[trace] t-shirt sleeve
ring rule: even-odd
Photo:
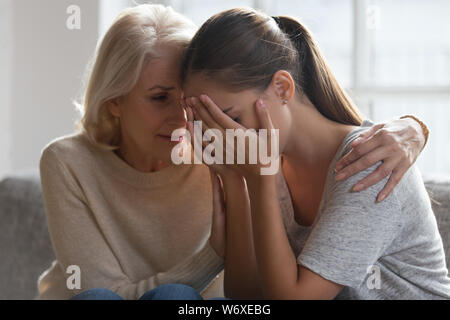
[[[401,209],[394,192],[380,204],[376,202],[377,195],[385,185],[388,178],[384,179],[373,186],[361,192],[352,192],[353,186],[376,169],[380,163],[341,182],[331,181],[324,203],[319,213],[319,217],[308,238],[303,249],[297,258],[298,263],[325,278],[336,283],[354,288],[359,286],[364,280],[368,274],[368,270],[385,253],[386,249],[392,242],[401,227]]]

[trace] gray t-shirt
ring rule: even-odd
[[[311,227],[304,227],[297,224],[292,216],[292,204],[286,195],[280,199],[287,234],[298,263],[327,279],[345,286],[335,299],[450,299],[450,279],[448,275],[442,241],[428,195],[419,172],[415,166],[411,167],[390,196],[380,203],[375,202],[378,195],[387,182],[387,178],[361,192],[352,192],[352,187],[379,166],[381,162],[341,182],[336,182],[333,169],[338,160],[351,149],[350,144],[360,133],[372,124],[365,121],[361,127],[354,130],[347,135],[330,165],[322,199],[316,219]],[[288,188],[282,179],[285,190]]]

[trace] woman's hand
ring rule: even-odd
[[[228,167],[221,164],[207,164],[210,170],[213,200],[213,213],[211,231],[209,240],[210,244],[219,256],[225,259],[226,239],[226,206],[223,179],[227,180],[236,178],[239,179],[239,175]],[[183,96],[182,95],[181,103],[187,114],[187,128],[190,134],[191,140],[190,142],[193,147],[195,138],[202,146],[201,150],[203,154],[203,151],[206,143],[202,141],[202,137],[198,137],[194,135],[194,130],[193,123],[195,119],[192,108],[188,106]]]
[[[203,133],[209,129],[217,129],[223,139],[219,142],[223,152],[222,160],[225,162],[227,150],[234,150],[233,163],[219,164],[208,165],[216,171],[223,170],[228,173],[233,171],[238,174],[247,178],[260,176],[263,169],[273,165],[269,161],[279,160],[278,136],[274,130],[270,116],[261,98],[255,103],[256,111],[260,121],[260,129],[266,129],[267,135],[264,140],[260,139],[260,135],[253,129],[249,130],[233,120],[227,115],[206,95],[202,95],[200,99],[194,98],[190,98],[186,99],[186,103],[188,120],[192,117],[196,120],[201,120]],[[250,161],[250,152],[255,151],[251,149],[249,143],[245,143],[244,159],[243,163],[238,163],[239,148],[235,145],[235,139],[226,139],[226,129],[233,129],[236,136],[241,136],[236,140],[245,141],[247,135],[249,141],[256,141],[258,145],[256,150],[260,150],[263,145],[267,152],[259,152],[254,155],[256,159],[256,163]],[[261,153],[271,157],[275,156],[275,159],[260,159]],[[193,121],[188,121],[188,127],[192,137],[193,134],[192,125]],[[197,141],[204,147],[208,144],[202,141]],[[272,154],[272,148],[277,148],[274,150],[275,155]],[[200,140],[201,136],[194,139]],[[260,144],[264,141],[264,145]]]
[[[413,165],[424,146],[425,142],[425,138],[424,133],[420,125],[415,120],[408,118],[403,119],[394,120],[384,124],[378,124],[363,133],[351,144],[352,150],[339,161],[336,166],[336,178],[338,181],[343,180],[375,164],[379,161],[383,162],[375,171],[354,186],[354,191],[361,191],[375,184],[386,177],[391,175],[387,183],[383,189],[379,194],[377,200],[382,201],[388,196],[397,185],[409,168]]]

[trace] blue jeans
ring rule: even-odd
[[[142,295],[138,300],[203,300],[203,298],[196,290],[189,286],[181,284],[165,284],[151,290]],[[103,288],[97,288],[84,291],[69,300],[124,300],[121,296],[111,290]],[[209,299],[212,300],[228,300],[227,298],[220,297]]]

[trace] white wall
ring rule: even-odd
[[[11,80],[12,70],[11,66],[13,42],[12,29],[12,16],[13,4],[12,0],[0,0],[0,71],[0,139],[0,177],[2,176],[11,170],[11,153],[10,142],[11,138],[10,127],[11,89]]]
[[[37,170],[42,148],[51,140],[59,136],[73,132],[74,128],[73,123],[78,116],[71,101],[80,93],[81,80],[87,63],[95,49],[98,33],[99,2],[91,0],[0,0],[0,70],[0,93],[2,98],[0,124],[0,147],[2,151],[0,159],[0,178],[6,174],[28,169]],[[65,26],[68,16],[66,12],[68,5],[78,5],[81,10],[81,30],[70,30]]]
[[[99,31],[99,38],[102,38],[105,33],[115,18],[122,9],[129,6],[133,5],[133,0],[99,0],[99,19],[98,23]]]

